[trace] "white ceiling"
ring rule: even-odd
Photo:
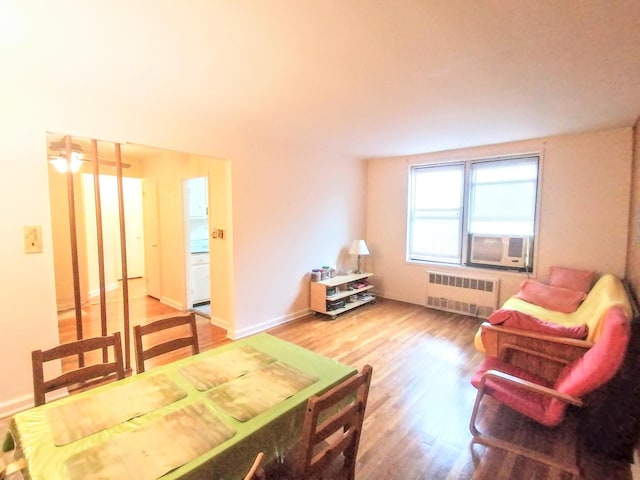
[[[253,137],[286,144],[290,143],[365,158],[425,152],[566,133],[633,125],[640,112],[640,0],[184,0],[47,0],[15,0],[0,8],[0,42],[5,60],[48,77],[52,87],[128,102],[133,111],[147,111],[188,120],[192,128],[206,133],[220,145]],[[78,75],[62,75],[69,61]]]

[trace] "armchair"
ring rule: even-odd
[[[476,426],[476,419],[481,401],[485,394],[489,395],[499,402],[547,427],[557,426],[563,421],[567,407],[571,405],[582,407],[585,401],[583,397],[609,381],[619,369],[625,356],[629,338],[629,322],[623,310],[618,306],[609,308],[605,316],[601,335],[592,347],[581,357],[567,364],[562,368],[558,377],[552,382],[497,357],[487,356],[472,379],[472,383],[478,390],[469,425],[473,437],[472,442],[505,450],[534,460],[579,476],[580,472],[577,464],[566,462],[521,445],[481,433]],[[522,349],[516,345],[508,345],[504,348]]]

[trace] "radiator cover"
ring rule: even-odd
[[[483,318],[487,318],[498,308],[499,290],[500,279],[496,278],[459,275],[433,271],[427,271],[427,284],[426,307]]]

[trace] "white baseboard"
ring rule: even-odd
[[[0,418],[8,418],[20,412],[34,407],[34,397],[32,393],[27,394],[10,400],[9,401],[0,403]],[[66,389],[61,389],[47,395],[47,400],[52,401],[64,397],[68,395]]]
[[[167,297],[161,297],[160,300],[161,303],[165,304],[181,311],[186,311],[186,305],[181,302],[175,300]]]
[[[105,286],[105,293],[108,292],[113,291],[120,288],[120,286],[118,282]],[[98,290],[93,290],[88,292],[89,299],[90,298],[99,297],[100,293],[100,289],[96,289]]]
[[[19,397],[11,399],[9,401],[0,403],[0,418],[5,418],[10,417],[17,413],[28,409],[34,407],[34,401],[33,394],[29,393],[29,394]]]
[[[227,329],[227,337],[233,340],[235,340],[265,331],[266,330],[295,320],[311,314],[311,310],[307,308],[301,311],[292,313],[266,321],[259,324],[253,325],[251,327],[237,330],[233,329]]]
[[[229,323],[228,321],[218,317],[212,316],[210,318],[210,323],[213,325],[228,331],[229,329]]]

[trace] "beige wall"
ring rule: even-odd
[[[235,323],[231,336],[241,336],[306,314],[309,310],[309,270],[324,265],[335,265],[342,269],[353,268],[347,251],[352,240],[364,235],[365,187],[366,162],[337,156],[321,151],[292,150],[280,145],[246,145],[242,161],[232,161],[233,247],[234,251]],[[245,161],[253,158],[260,161]]]
[[[230,336],[242,336],[308,313],[308,270],[320,265],[335,264],[341,269],[352,267],[353,259],[346,253],[351,240],[365,236],[373,254],[366,259],[368,269],[374,270],[381,294],[421,304],[424,297],[424,268],[404,263],[404,246],[407,164],[422,157],[359,161],[322,151],[311,151],[241,135],[232,142],[212,137],[210,129],[190,120],[168,117],[161,112],[134,110],[118,98],[83,98],[79,93],[64,91],[37,75],[21,78],[1,78],[0,157],[4,175],[0,176],[0,202],[3,236],[0,277],[4,314],[0,319],[0,361],[11,367],[0,392],[0,416],[32,403],[30,351],[58,343],[46,142],[46,131],[67,132],[79,136],[154,146],[175,151],[193,152],[198,156],[230,159],[225,172],[231,180],[231,204],[224,207],[231,234],[226,249],[233,254],[233,263],[224,276],[232,303],[221,316],[230,320]],[[524,150],[544,149],[543,207],[545,211],[540,234],[539,268],[544,271],[556,261],[623,274],[625,259],[631,149],[631,129],[616,130],[464,150],[468,155],[489,155]],[[44,253],[25,255],[22,236],[23,225],[42,225]],[[434,160],[447,158],[448,152],[423,157]]]
[[[631,213],[629,219],[628,256],[626,275],[630,282],[636,298],[640,295],[640,116],[634,126],[633,160],[632,194],[630,199],[631,207]]]
[[[321,151],[302,150],[256,139],[238,139],[231,145],[212,140],[209,130],[185,119],[179,121],[156,112],[131,113],[130,106],[116,99],[85,98],[57,89],[35,76],[12,83],[5,79],[0,94],[4,115],[0,116],[0,158],[4,173],[0,178],[0,202],[3,220],[2,269],[0,273],[4,314],[0,320],[0,360],[11,368],[0,392],[0,415],[28,406],[32,402],[30,351],[58,343],[46,142],[46,131],[67,132],[86,137],[151,145],[175,151],[197,152],[199,156],[231,159],[224,168],[231,179],[231,204],[224,207],[231,234],[227,248],[234,258],[224,280],[232,300],[223,316],[230,319],[230,336],[242,336],[297,317],[308,312],[308,270],[319,265],[334,264],[346,270],[354,261],[346,252],[351,241],[365,234],[372,253],[366,260],[368,269],[374,270],[381,294],[421,304],[424,297],[424,267],[404,263],[404,245],[407,166],[413,161],[448,158],[449,153],[362,162]],[[631,157],[631,128],[465,150],[467,155],[489,155],[544,148],[543,207],[546,213],[541,226],[539,265],[544,272],[554,261],[620,273],[624,271]],[[43,254],[24,254],[22,232],[24,225],[43,226]],[[168,193],[177,195],[177,187],[170,187]]]
[[[407,185],[410,165],[456,159],[469,159],[538,151],[543,157],[541,192],[541,209],[534,275],[544,280],[551,265],[562,265],[613,273],[622,276],[625,270],[629,208],[632,138],[632,129],[624,128],[576,135],[553,137],[535,140],[414,156],[372,160],[368,162],[367,219],[367,238],[371,245],[373,270],[378,277],[379,293],[383,296],[418,304],[425,303],[425,265],[412,264],[405,262],[407,211]],[[501,277],[502,281],[500,303],[514,293],[524,277],[520,274],[475,269],[438,267],[439,270],[463,271]]]

